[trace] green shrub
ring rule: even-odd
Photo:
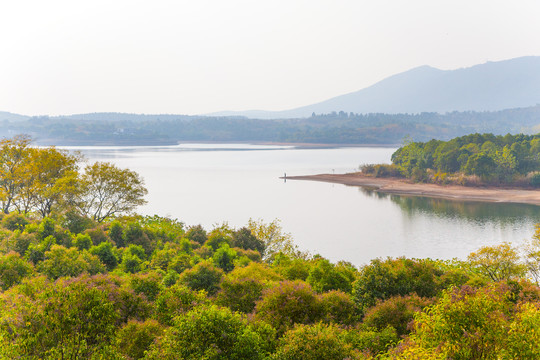
[[[205,243],[207,239],[207,234],[206,232],[201,225],[196,225],[188,228],[188,230],[186,233],[186,237],[190,240],[196,242],[201,245]]]
[[[370,355],[369,359],[380,354],[384,353],[390,348],[398,344],[400,338],[397,334],[394,328],[390,327],[380,330],[372,328],[361,327],[358,329],[350,329],[346,335],[347,341],[352,344],[354,348],[365,354],[366,353]],[[424,359],[427,357],[415,357],[411,359]],[[386,359],[386,356],[381,358]]]
[[[382,330],[389,326],[393,327],[396,331],[398,335],[405,335],[410,332],[409,326],[413,319],[415,313],[419,312],[425,307],[432,304],[432,300],[420,297],[415,294],[404,296],[395,296],[383,301],[379,301],[375,306],[367,310],[363,322],[367,326]]]
[[[347,340],[346,335],[346,331],[332,324],[317,323],[313,325],[298,325],[293,329],[286,332],[279,342],[279,346],[275,355],[275,360],[295,360],[299,359],[306,360],[343,359],[359,358],[359,354]]]
[[[256,303],[255,314],[257,318],[270,324],[281,334],[290,329],[296,324],[311,324],[320,320],[323,314],[322,304],[310,285],[301,281],[283,281],[278,284],[264,291],[261,299]]]
[[[23,259],[22,259],[18,253],[15,252],[11,252],[5,255],[0,255],[0,288],[4,291],[16,284],[20,283],[22,279],[32,274],[33,270],[33,266]]]
[[[73,241],[73,245],[79,250],[88,250],[93,245],[91,237],[87,234],[77,234],[77,235]]]
[[[352,289],[352,284],[355,279],[355,270],[351,267],[333,265],[329,260],[322,258],[317,258],[311,267],[306,281],[312,286],[314,290],[320,293],[332,290],[340,290],[347,293],[351,293]]]
[[[173,270],[169,270],[163,278],[162,281],[163,286],[168,287],[175,285],[179,278],[179,274],[175,271]]]
[[[118,258],[114,251],[113,246],[110,242],[103,242],[96,246],[92,246],[89,250],[90,253],[97,256],[100,260],[107,268],[110,271],[116,268],[118,264]]]
[[[179,254],[172,259],[168,265],[167,269],[170,271],[174,271],[179,274],[183,273],[184,271],[193,267],[192,261],[193,261],[192,257],[186,254]]]
[[[27,218],[23,215],[17,212],[13,212],[9,214],[8,214],[3,217],[1,222],[2,226],[12,231],[18,230],[22,231],[29,222]]]
[[[162,287],[161,283],[162,277],[156,272],[151,272],[143,274],[135,274],[130,277],[130,285],[133,290],[138,294],[143,294],[149,301],[153,302],[161,291]]]
[[[232,312],[228,309],[215,306],[204,307],[198,307],[183,315],[176,316],[173,326],[165,330],[164,335],[153,344],[147,355],[148,360],[175,359],[197,360],[202,359],[265,359],[270,355],[265,352],[267,340],[243,319],[241,315]]]
[[[101,227],[96,227],[98,228],[88,229],[83,232],[90,237],[92,241],[93,245],[98,245],[104,242],[106,242],[110,240],[110,239],[106,233]]]
[[[11,251],[15,251],[22,256],[25,254],[31,244],[37,245],[38,241],[34,234],[30,234],[25,232],[15,230],[7,240],[7,244],[6,248],[7,252]]]
[[[333,290],[319,295],[323,312],[323,319],[325,322],[329,322],[346,325],[352,325],[359,320],[358,311],[351,295],[345,293],[339,290]]]
[[[226,306],[232,310],[247,313],[252,312],[255,307],[255,302],[261,298],[262,292],[265,287],[265,283],[262,280],[250,278],[238,278],[226,276],[221,283],[221,290],[217,295],[216,301],[221,305]]]
[[[174,317],[187,312],[200,305],[208,304],[207,293],[203,290],[195,291],[181,284],[176,284],[168,288],[163,290],[158,296],[155,302],[155,318],[161,323],[170,326]]]
[[[540,187],[540,172],[536,172],[538,173],[535,173],[530,177],[529,184],[534,187]]]
[[[180,275],[179,282],[194,290],[204,290],[213,296],[219,289],[219,285],[223,275],[223,271],[215,266],[209,261],[202,261],[196,265],[191,269],[185,271]]]
[[[163,326],[153,319],[148,319],[143,322],[131,320],[119,330],[116,335],[116,347],[120,353],[129,359],[142,359],[152,343],[163,333]]]
[[[114,243],[117,247],[122,248],[120,247],[125,247],[126,245],[123,238],[123,227],[120,222],[116,221],[111,222],[111,223],[109,227],[108,234],[110,238]]]
[[[508,347],[510,319],[515,311],[513,297],[505,283],[500,284],[493,284],[481,289],[475,289],[465,286],[447,291],[442,295],[436,304],[430,306],[428,310],[417,314],[413,330],[409,337],[411,341],[410,345],[433,353],[437,353],[440,358],[463,359],[500,359],[501,352]],[[401,351],[406,351],[408,347],[404,347]]]
[[[37,265],[37,270],[54,280],[65,276],[74,277],[86,272],[93,274],[105,271],[105,268],[96,256],[88,253],[85,255],[81,253],[74,248],[67,249],[60,245],[52,245],[50,250],[45,252],[43,261]]]
[[[262,254],[265,249],[265,245],[263,241],[256,238],[252,233],[250,229],[245,227],[233,232],[232,242],[232,246],[241,248],[247,250],[253,250],[257,251]]]
[[[203,244],[210,247],[215,251],[225,243],[231,247],[233,241],[232,236],[232,232],[229,228],[224,225],[213,230],[208,236],[208,240]]]
[[[21,294],[7,299],[2,310],[2,325],[0,329],[0,345],[2,349],[2,357],[7,358],[56,359],[89,359],[102,351],[110,345],[114,335],[117,316],[114,303],[102,289],[90,285],[85,279],[78,278],[52,283],[36,293],[31,297]]]
[[[237,256],[237,252],[230,248],[227,243],[223,243],[215,252],[213,256],[213,262],[220,268],[226,272],[231,272],[234,268],[234,261]]]
[[[82,233],[82,232],[95,226],[95,222],[90,218],[82,215],[76,210],[70,210],[65,212],[62,218],[61,223],[62,226],[67,229],[71,232],[75,234]]]
[[[433,261],[424,259],[409,259],[403,258],[393,259],[389,258],[385,260],[375,259],[361,269],[357,279],[353,285],[353,295],[356,303],[360,311],[364,312],[370,307],[375,306],[377,299],[384,300],[397,295],[404,295],[415,293],[422,297],[433,297],[447,285],[442,279],[445,272]]]

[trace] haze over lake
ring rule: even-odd
[[[464,258],[471,252],[484,245],[495,245],[507,240],[517,245],[533,236],[535,223],[540,222],[540,207],[527,205],[464,202],[380,194],[363,188],[309,181],[284,181],[280,176],[351,172],[357,170],[360,164],[388,162],[395,148],[352,147],[328,149],[300,149],[287,146],[277,146],[234,144],[184,144],[176,146],[150,147],[69,147],[81,150],[90,161],[110,161],[121,167],[135,170],[144,177],[149,193],[147,197],[148,204],[138,209],[139,213],[177,218],[187,225],[202,224],[207,230],[225,221],[234,227],[242,227],[250,218],[266,220],[281,219],[284,230],[291,233],[300,249],[320,254],[334,261],[345,260],[361,265],[376,257],[401,256],[422,258],[427,257],[445,259]]]

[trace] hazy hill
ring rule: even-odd
[[[406,113],[466,111],[494,111],[513,108],[533,106],[540,103],[540,56],[529,56],[496,62],[492,62],[455,70],[441,70],[427,66],[422,66],[387,78],[367,88],[351,93],[335,97],[322,102],[290,110],[273,112],[265,111],[225,112],[211,114],[216,116],[223,115],[241,115],[253,118],[289,118],[308,117],[314,112],[318,114],[343,111],[357,113],[385,113],[389,114]]]
[[[28,120],[30,117],[28,116],[17,114],[12,113],[8,112],[0,111],[0,121],[2,121],[4,120],[13,122],[22,121]]]

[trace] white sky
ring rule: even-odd
[[[283,110],[306,105],[366,87],[388,76],[425,64],[442,69],[452,69],[528,55],[540,55],[540,1],[536,0],[369,0],[284,0],[189,0],[88,0],[0,0],[0,110],[32,115],[47,114],[51,115],[109,111],[119,112],[196,114],[224,110]]]

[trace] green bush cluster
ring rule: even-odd
[[[519,185],[527,185],[536,186],[540,183],[537,174],[540,169],[540,135],[514,135],[496,136],[492,134],[471,134],[447,141],[433,140],[426,142],[409,142],[397,150],[392,156],[392,165],[372,165],[368,167],[364,167],[367,172],[374,173],[380,166],[397,168],[404,175],[416,181],[449,182],[453,176],[456,182],[462,182],[457,175],[477,177],[484,183],[513,183]],[[382,174],[380,176],[391,176]]]

